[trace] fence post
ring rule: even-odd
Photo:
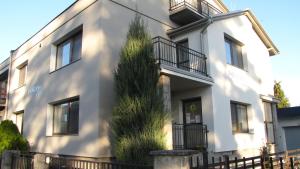
[[[290,163],[291,169],[294,169],[294,162],[293,157],[290,157]]]
[[[32,169],[47,169],[49,168],[49,164],[46,163],[46,155],[44,154],[35,154],[33,158],[34,164],[34,168]]]
[[[12,164],[14,156],[19,156],[20,154],[20,152],[18,151],[10,150],[6,150],[8,151],[4,151],[2,155],[2,161],[1,166],[0,168],[3,169],[12,169]]]
[[[229,156],[227,155],[224,156],[225,161],[224,165],[225,169],[230,169],[230,167]]]

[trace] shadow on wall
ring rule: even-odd
[[[134,17],[135,13],[110,1],[99,1],[92,6],[88,8],[82,13],[68,22],[51,35],[38,44],[28,44],[28,46],[34,46],[31,50],[21,56],[28,58],[28,82],[25,87],[25,92],[23,97],[14,103],[10,103],[9,108],[21,107],[25,107],[24,122],[24,134],[28,139],[32,147],[32,151],[41,152],[70,155],[76,155],[94,157],[107,157],[111,156],[111,131],[110,126],[111,114],[115,101],[113,74],[119,59],[120,50],[125,41],[129,23]],[[79,136],[46,136],[46,128],[51,126],[47,126],[47,107],[50,102],[80,95]],[[83,37],[82,56],[80,60],[55,72],[49,73],[51,50],[51,44],[62,36],[61,31],[66,33],[82,24],[83,22]],[[166,27],[147,18],[143,17],[145,21],[149,23],[149,31],[154,35],[165,33]],[[27,93],[29,90],[36,87],[41,87],[38,94]],[[163,11],[166,16],[168,16],[168,9],[164,9],[165,6],[161,5],[159,12]],[[17,96],[18,89],[12,92],[12,99]],[[61,24],[67,18],[61,17]],[[149,3],[153,6],[154,2],[149,0]],[[80,9],[77,8],[71,9],[75,11]],[[143,5],[142,10],[146,9]],[[159,7],[155,5],[156,9]]]

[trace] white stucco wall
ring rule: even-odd
[[[206,32],[208,45],[207,51],[208,55],[211,75],[215,80],[215,84],[212,88],[214,111],[215,148],[216,152],[230,151],[246,149],[259,149],[265,141],[265,134],[263,116],[263,106],[260,98],[260,94],[268,95],[272,94],[272,78],[270,58],[267,49],[252,28],[252,26],[248,19],[244,16],[240,16],[215,22],[209,26]],[[248,109],[248,119],[249,129],[254,131],[252,133],[240,134],[233,134],[232,130],[230,104],[230,100],[249,104]],[[233,66],[226,63],[226,58],[224,36],[225,33],[243,43],[243,55],[246,66],[246,71]]]
[[[118,63],[120,50],[126,39],[129,24],[136,14],[134,10],[138,9],[143,14],[143,18],[146,23],[152,36],[162,36],[166,37],[166,30],[171,28],[172,23],[168,18],[168,3],[163,0],[155,2],[151,0],[143,1],[128,0],[119,2],[120,4],[107,0],[102,1],[88,0],[84,0],[77,3],[66,11],[28,41],[15,51],[12,64],[11,83],[9,94],[8,118],[15,121],[15,117],[14,112],[24,110],[24,136],[29,139],[32,151],[59,154],[93,157],[111,157],[112,155],[110,122],[112,109],[115,103],[114,90],[113,73]],[[52,136],[52,111],[50,103],[75,96],[80,96],[79,125],[79,134],[70,136]],[[56,51],[54,43],[76,28],[82,26],[83,35],[82,42],[82,55],[80,60],[59,70],[52,72],[54,70]],[[28,69],[26,85],[18,88],[18,79],[19,77],[17,67],[28,60]],[[38,88],[36,92],[32,93],[28,91]],[[146,17],[148,15],[153,18]]]

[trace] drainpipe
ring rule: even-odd
[[[207,19],[206,23],[202,29],[200,33],[200,38],[203,43],[204,39],[203,36],[202,37],[204,31],[208,28],[209,25],[213,23],[213,20],[211,16],[209,16],[208,21]],[[203,44],[202,42],[201,44],[201,52],[204,53],[203,50],[204,50],[203,47],[204,49]]]
[[[10,88],[11,80],[12,64],[12,58],[14,54],[15,50],[11,50],[10,55],[9,64],[8,77],[7,88],[7,92],[6,107],[5,115],[4,119],[7,120],[8,116],[8,105],[10,104],[8,104],[10,97]]]

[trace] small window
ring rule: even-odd
[[[265,127],[266,133],[267,143],[272,144],[275,142],[274,133],[273,116],[273,111],[272,104],[267,102],[263,102],[264,108],[264,117]]]
[[[24,85],[25,85],[27,73],[27,63],[23,64],[22,65],[18,67],[19,73],[19,77],[18,86],[20,87]]]
[[[231,102],[231,111],[233,132],[242,133],[249,133],[248,124],[247,105],[245,104],[238,103],[234,102]]]
[[[63,42],[57,45],[57,52],[56,65],[56,69],[58,69],[65,66],[70,64],[80,59],[81,58],[82,42],[82,32],[81,32],[77,34],[73,36],[72,36]]]
[[[242,69],[244,69],[244,64],[242,52],[242,45],[236,41],[229,38],[225,37],[225,43],[226,55],[226,59],[227,63],[233,65]]]
[[[18,128],[20,133],[23,134],[23,121],[24,111],[20,111],[15,113],[16,117],[16,124]]]
[[[79,113],[79,99],[74,99],[60,103],[54,105],[54,109],[53,124],[53,134],[62,135],[74,134],[78,134]]]

